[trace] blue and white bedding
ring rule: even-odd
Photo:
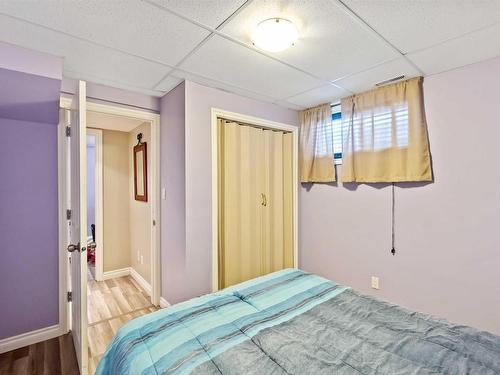
[[[288,269],[245,282],[218,292],[193,299],[133,320],[120,329],[98,366],[96,375],[169,374],[403,374],[500,374],[500,337],[468,327],[452,325],[358,293],[350,289],[323,278],[297,270]]]

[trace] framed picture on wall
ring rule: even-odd
[[[133,148],[134,156],[134,184],[135,200],[147,202],[148,200],[147,168],[147,142],[143,142],[138,144]]]

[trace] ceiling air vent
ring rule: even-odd
[[[395,77],[379,82],[374,85],[376,86],[382,86],[391,83],[401,80],[405,78],[405,75],[402,75]]]

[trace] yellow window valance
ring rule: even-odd
[[[300,120],[300,178],[301,182],[328,182],[335,181],[335,175],[333,143],[332,116],[330,103],[322,105],[299,112]]]
[[[432,175],[431,160],[422,91],[422,76],[382,87],[370,91],[344,98],[341,102],[342,112],[342,126],[343,144],[342,181],[370,183],[377,182],[432,181]]]

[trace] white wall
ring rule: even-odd
[[[500,59],[495,59],[429,77],[424,80],[424,92],[431,151],[433,159],[435,183],[425,185],[411,184],[398,184],[396,191],[396,256],[391,256],[390,217],[390,187],[320,185],[308,186],[301,188],[300,235],[300,266],[306,270],[318,273],[366,293],[372,294],[412,309],[444,317],[451,321],[471,325],[500,334],[500,246],[498,230],[500,219],[500,125],[498,111],[500,79]],[[380,288],[378,292],[370,288],[370,275],[380,276]]]
[[[129,134],[125,132],[107,130],[103,130],[103,234],[103,272],[111,271],[131,266],[130,253],[130,235],[129,226],[130,220],[129,197],[129,181],[130,177],[129,166]]]

